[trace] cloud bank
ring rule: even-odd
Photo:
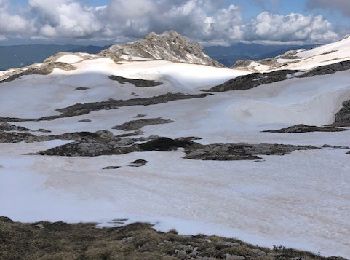
[[[330,23],[323,16],[307,16],[300,14],[278,15],[267,12],[262,13],[248,21],[244,21],[239,6],[225,4],[225,0],[127,0],[111,0],[106,6],[94,7],[85,5],[84,1],[74,0],[29,0],[27,5],[20,11],[14,12],[10,10],[10,0],[0,0],[0,39],[11,38],[50,39],[70,39],[75,40],[82,39],[124,41],[141,37],[152,31],[159,33],[168,30],[175,30],[195,40],[210,44],[228,44],[239,41],[308,42],[326,42],[336,40],[339,36]],[[310,4],[322,3],[322,0],[315,1],[309,0]],[[338,0],[339,3],[345,1]]]

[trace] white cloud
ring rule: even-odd
[[[9,11],[9,2],[6,0],[0,0],[0,35],[2,35],[2,39],[7,38],[7,36],[16,36],[21,34],[25,34],[26,35],[29,33],[33,33],[33,30],[32,25],[30,21],[28,21],[20,15],[18,14],[14,14]]]
[[[227,5],[224,0],[127,0],[111,0],[106,6],[96,7],[86,6],[83,1],[75,0],[29,0],[25,13],[10,13],[8,6],[9,0],[0,0],[0,35],[7,37],[22,35],[24,37],[58,39],[75,39],[126,40],[141,37],[152,31],[160,33],[166,30],[175,30],[195,40],[203,42],[228,44],[235,41],[245,40],[252,41],[269,41],[288,42],[292,41],[313,42],[323,42],[335,40],[338,36],[333,30],[331,24],[321,16],[307,16],[300,14],[278,15],[267,12],[262,13],[249,21],[244,21],[241,16],[241,11],[238,5]]]
[[[103,26],[97,17],[93,8],[89,8],[82,5],[78,2],[73,0],[29,0],[29,5],[34,16],[35,21],[40,35],[47,37],[70,37],[75,38],[92,36],[102,30]]]
[[[253,40],[258,40],[281,41],[281,42],[288,41],[315,42],[324,42],[336,40],[339,36],[333,31],[330,23],[321,16],[305,16],[301,14],[278,15],[267,12],[264,12],[260,14],[251,22],[247,37]]]

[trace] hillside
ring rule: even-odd
[[[349,215],[350,149],[350,72],[350,39],[278,57],[268,64],[255,63],[233,69],[224,68],[206,56],[198,46],[175,33],[158,36],[152,35],[143,40],[121,46],[114,46],[96,54],[63,52],[53,55],[41,63],[1,73],[0,82],[0,215],[22,222],[57,221],[72,223],[98,223],[98,227],[113,227],[137,222],[152,223],[157,231],[177,230],[180,235],[214,235],[235,238],[264,247],[280,245],[330,256],[350,257],[349,242],[350,225],[347,220]],[[154,36],[166,39],[153,41]],[[173,36],[177,41],[169,45]],[[243,251],[237,257],[246,257]]]
[[[205,52],[212,58],[218,61],[228,67],[233,66],[237,61],[242,60],[258,60],[276,57],[276,56],[281,55],[288,51],[292,50],[305,49],[310,49],[318,46],[316,45],[306,45],[274,44],[268,44],[246,43],[235,43],[229,46],[209,46],[204,48]]]
[[[350,37],[346,37],[341,41],[314,48],[310,50],[292,50],[274,58],[267,59],[258,61],[250,61],[238,62],[234,68],[253,71],[256,72],[265,72],[275,70],[287,69],[292,70],[308,70],[318,66],[325,66],[330,64],[337,63],[348,60],[350,59],[350,51],[349,47],[350,43]]]

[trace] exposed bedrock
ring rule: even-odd
[[[219,67],[224,67],[222,64],[212,59],[204,53],[201,45],[190,40],[174,31],[169,31],[159,35],[154,33],[151,33],[141,40],[135,42],[119,45],[113,45],[109,48],[102,51],[99,55],[113,59],[116,63],[125,60],[145,60],[165,60],[173,62],[196,64]]]
[[[319,149],[319,148],[312,146],[300,146],[280,144],[270,144],[264,143],[260,144],[232,143],[226,144],[215,144],[203,145],[197,144],[190,146],[185,149],[186,156],[184,157],[187,159],[212,160],[224,161],[233,160],[252,160],[263,159],[259,156],[266,155],[284,155],[289,154],[295,151]]]
[[[181,100],[196,98],[203,98],[207,96],[207,94],[203,94],[191,95],[180,93],[167,93],[167,94],[146,98],[137,98],[126,100],[117,100],[111,99],[107,101],[87,103],[80,103],[61,109],[56,110],[62,114],[58,117],[69,117],[87,114],[93,111],[105,110],[116,109],[120,107],[131,106],[147,106],[174,101]]]
[[[4,122],[0,122],[0,131],[18,131],[25,132],[30,131],[30,129],[23,127],[9,124],[9,123]]]
[[[292,75],[299,71],[287,70],[282,70],[278,71],[275,71],[267,73],[255,73],[237,77],[226,82],[220,85],[214,87],[208,90],[210,92],[222,92],[234,90],[246,90],[257,87],[263,84],[268,84],[285,80],[288,78],[288,75]]]
[[[15,69],[14,71],[8,73],[3,76],[0,77],[0,83],[10,82],[15,80],[23,76],[30,75],[47,75],[52,73],[55,68],[57,68],[65,71],[69,71],[77,69],[73,66],[73,65],[65,63],[57,62],[47,62],[49,63],[44,63],[40,65],[34,65],[27,67],[19,69]]]
[[[318,127],[320,126],[314,126],[306,125],[300,124],[302,125],[297,125],[277,130],[265,130],[261,132],[268,133],[302,133],[321,132],[337,132],[346,131],[347,129],[337,127],[333,126],[324,126]]]
[[[348,101],[343,102],[343,106],[341,110],[337,113],[336,112],[334,126],[343,127],[350,127],[350,100]]]
[[[101,130],[94,133],[88,132],[84,132],[66,133],[59,135],[35,135],[31,133],[25,132],[8,132],[0,131],[0,143],[13,143],[26,142],[26,143],[41,142],[55,140],[80,141],[83,142],[92,142],[98,140],[110,140],[110,138],[114,138],[119,139],[130,136],[140,134],[138,133],[131,133],[127,135],[119,135],[115,136],[110,132],[105,130]]]
[[[79,103],[60,109],[56,110],[61,113],[60,115],[50,116],[33,119],[28,118],[26,119],[22,118],[6,117],[0,117],[0,122],[17,122],[40,121],[48,121],[68,117],[73,117],[88,114],[94,111],[106,110],[117,109],[121,107],[130,106],[148,106],[175,101],[191,99],[204,98],[212,94],[208,93],[195,94],[171,93],[166,94],[147,98],[137,98],[126,100],[117,100],[111,99],[107,101],[96,102],[86,103]]]
[[[216,160],[220,161],[235,160],[254,160],[261,159],[260,155],[283,155],[288,154],[294,151],[304,150],[319,149],[313,146],[299,146],[279,144],[249,144],[241,143],[215,144],[203,145],[192,141],[196,138],[182,138],[174,139],[162,137],[134,138],[127,138],[123,139],[114,137],[110,134],[104,138],[99,138],[79,141],[50,149],[39,153],[39,154],[44,155],[75,157],[92,157],[106,155],[112,155],[127,154],[132,152],[153,151],[174,151],[183,147],[185,154],[185,159],[208,160]]]
[[[169,119],[157,118],[152,118],[148,119],[142,119],[134,120],[129,122],[123,123],[125,124],[118,125],[112,128],[113,129],[126,131],[139,130],[146,126],[158,125],[171,123],[175,121],[173,121]]]
[[[278,70],[270,72],[264,73],[254,73],[237,77],[226,82],[220,85],[214,87],[208,90],[210,92],[222,92],[234,90],[246,90],[260,86],[260,85],[283,81],[292,77],[302,78],[322,75],[333,74],[339,71],[345,71],[350,69],[350,61],[344,61],[338,63],[322,66],[312,69],[308,72],[304,72],[295,70]]]
[[[108,77],[110,78],[109,79],[116,81],[121,84],[125,84],[128,83],[132,84],[136,87],[142,88],[155,87],[163,84],[162,82],[158,82],[153,80],[137,79],[133,79],[127,78],[121,76],[117,76],[112,75]]]
[[[33,130],[29,129],[25,127],[14,125],[12,125],[6,122],[0,122],[0,132],[4,131],[7,132],[13,131],[22,132],[33,132],[48,133],[52,133],[50,132],[52,131],[43,129]]]
[[[297,77],[303,78],[306,77],[311,77],[320,75],[324,75],[333,74],[337,72],[342,71],[350,70],[350,60],[346,60],[348,61],[343,61],[341,62],[328,65],[324,66],[320,66],[313,69]]]

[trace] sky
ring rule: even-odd
[[[229,45],[236,42],[288,43],[325,43],[338,40],[350,33],[350,0],[0,0],[0,45],[37,42],[44,43],[63,43],[100,44],[131,41],[144,36],[151,32],[161,33],[168,30],[175,30],[193,40],[198,41],[206,45]]]

